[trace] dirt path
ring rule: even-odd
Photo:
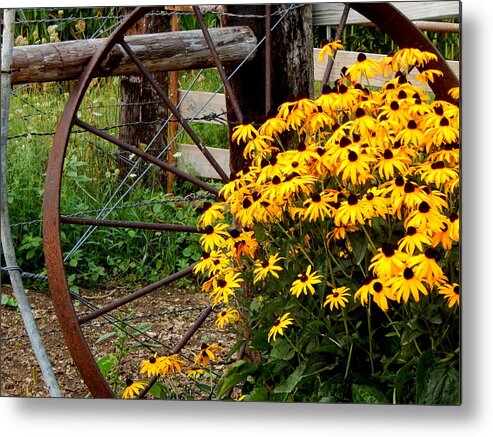
[[[124,317],[132,314],[134,318],[132,324],[148,322],[152,324],[146,333],[151,337],[140,338],[144,341],[173,347],[196,319],[207,303],[207,296],[194,290],[179,288],[166,288],[126,306],[118,315]],[[1,379],[1,396],[48,397],[48,393],[18,310],[2,306],[0,317],[1,348],[0,353]],[[64,397],[77,398],[88,396],[88,392],[67,350],[61,334],[49,293],[29,291],[28,297],[49,358],[62,393]],[[234,337],[214,327],[214,317],[212,313],[183,351],[187,365],[191,365],[190,361],[203,343],[210,344],[214,342],[223,346],[223,358],[227,355],[228,349],[232,343]],[[95,344],[99,337],[114,330],[114,326],[101,318],[83,327],[83,331],[97,359],[114,352],[116,348],[115,336],[105,341]],[[149,358],[151,351],[141,347],[134,350],[122,360],[120,375],[123,380],[127,377],[139,380],[140,360]],[[116,288],[111,290],[82,292],[92,303],[99,306],[124,295],[129,291],[122,288]],[[2,293],[11,296],[11,289],[7,286],[2,286]],[[161,346],[155,350],[162,354],[166,353],[165,346]],[[136,342],[133,338],[127,338],[126,346]],[[221,371],[223,365],[219,364],[217,371]]]

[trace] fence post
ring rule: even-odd
[[[15,9],[4,9],[4,26],[2,38],[0,97],[1,106],[0,117],[0,195],[1,211],[0,215],[1,237],[1,244],[2,250],[9,274],[13,292],[34,352],[39,364],[43,378],[48,388],[51,397],[62,397],[35,321],[23,285],[20,269],[18,268],[10,228],[7,197],[7,136],[11,86],[10,72],[12,64],[13,42],[13,30],[15,18]]]
[[[159,100],[150,83],[142,76],[121,77],[121,101],[120,124],[125,125],[120,128],[119,138],[128,143],[138,147],[142,144],[148,145],[152,141],[154,142],[148,151],[156,157],[166,144],[166,131],[162,132],[155,138],[160,128],[160,124],[148,124],[156,120],[165,120],[167,116],[167,110],[163,102]],[[162,32],[170,31],[170,17],[163,15],[147,15],[142,19],[127,33],[131,35]],[[155,73],[155,78],[165,91],[167,91],[169,81],[167,72]],[[122,170],[124,175],[127,169],[122,160]],[[164,177],[160,174],[160,180],[166,184]],[[126,8],[126,12],[130,11],[134,8]]]
[[[313,63],[312,8],[310,4],[295,6],[291,4],[271,5],[271,17],[270,22],[273,29],[269,36],[271,41],[270,83],[266,90],[266,76],[265,42],[258,48],[252,61],[245,65],[232,77],[231,82],[234,93],[245,118],[251,122],[258,123],[262,122],[265,116],[264,108],[266,100],[266,93],[271,93],[271,103],[270,107],[274,110],[291,96],[297,96],[301,93],[308,97],[313,97],[313,86],[314,82]],[[233,4],[228,4],[222,22],[223,26],[247,25],[251,28],[259,42],[265,37],[265,5]],[[231,171],[235,172],[244,167],[242,152],[243,147],[230,142],[231,159],[230,159]],[[235,115],[226,97],[230,133],[236,122]],[[235,67],[227,67],[228,75],[233,71]]]

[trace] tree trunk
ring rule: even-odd
[[[291,10],[278,22],[284,10],[290,6],[289,4],[271,5],[271,13],[282,12],[271,16],[271,27],[276,25],[271,34],[271,75],[270,79],[271,91],[271,108],[277,109],[280,104],[286,101],[292,96],[304,95],[308,97],[313,97],[314,74],[313,69],[313,47],[311,5],[309,4]],[[266,83],[265,71],[266,67],[265,52],[265,43],[258,48],[254,59],[241,67],[231,80],[233,91],[244,116],[246,120],[255,123],[261,123],[265,119]],[[245,18],[244,15],[265,15],[266,10],[265,5],[239,5],[227,4],[227,12],[235,15],[224,15],[222,26],[236,26],[241,25],[250,27],[259,42],[265,35],[265,18]],[[231,157],[230,161],[231,171],[236,172],[244,167],[243,147],[230,142]],[[230,103],[229,96],[226,96],[230,134],[237,123],[235,115]],[[230,75],[234,68],[230,66],[225,68]]]

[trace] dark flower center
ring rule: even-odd
[[[250,199],[246,198],[243,201],[242,205],[244,209],[247,209],[252,205],[252,201]]]
[[[417,127],[417,125],[415,121],[414,120],[410,120],[407,125],[407,128],[410,129],[416,129]]]
[[[261,168],[265,168],[268,164],[269,166],[269,161],[267,159],[263,158],[262,159],[260,165]]]
[[[459,217],[457,213],[452,213],[454,214],[451,214],[449,218],[452,223],[458,219]]]
[[[392,83],[390,83],[386,85],[386,90],[391,90],[395,89],[395,85]]]
[[[126,387],[130,387],[133,383],[133,380],[129,378],[128,377],[125,381]]]
[[[373,286],[374,291],[378,293],[382,291],[383,287],[382,283],[377,281],[377,282],[374,283]]]
[[[441,127],[445,127],[450,125],[449,120],[445,117],[443,117],[440,121],[440,125]]]
[[[413,182],[407,181],[404,186],[404,192],[407,194],[413,193],[415,190],[416,187]]]
[[[321,197],[319,193],[313,193],[311,196],[311,198],[312,202],[317,203],[321,201]]]
[[[358,199],[356,195],[354,194],[350,194],[347,201],[349,205],[353,206],[357,204],[358,203]]]
[[[275,185],[277,185],[281,183],[281,181],[280,177],[276,175],[276,176],[273,177],[272,182]]]
[[[292,168],[297,168],[299,165],[300,164],[296,161],[295,161],[291,163]]]
[[[439,116],[442,116],[444,113],[443,107],[442,106],[438,106],[434,108],[435,113]]]
[[[435,170],[441,169],[445,168],[445,163],[442,161],[436,161],[438,162],[434,162],[431,166],[432,169]]]
[[[408,97],[406,92],[404,90],[400,90],[402,91],[399,91],[398,95],[398,99],[404,99]]]
[[[339,146],[343,148],[346,147],[351,144],[351,140],[347,137],[345,136],[343,137],[342,137],[340,141]]]
[[[407,229],[406,234],[410,236],[412,236],[416,234],[417,233],[417,229],[414,227],[413,226],[409,226]]]
[[[387,149],[385,150],[383,155],[384,159],[392,159],[394,157],[393,152],[389,149]]]
[[[219,279],[217,283],[220,288],[224,288],[227,284],[227,281],[223,279]]]
[[[357,57],[357,61],[360,62],[362,62],[366,60],[367,58],[365,54],[363,53],[359,53]]]
[[[338,292],[333,292],[333,297],[336,298],[340,295],[339,294]]]
[[[439,254],[438,253],[435,249],[431,248],[428,248],[425,252],[425,254],[426,258],[431,259],[437,259]]]
[[[156,363],[156,358],[153,356],[152,355],[149,359],[149,363],[154,364]]]
[[[367,193],[366,195],[366,199],[370,201],[373,200],[374,196],[374,194],[370,192],[371,193]]]
[[[306,148],[307,148],[305,143],[299,143],[297,147],[297,150],[300,152],[302,152],[306,150]]]
[[[302,276],[301,274],[300,281],[304,283],[305,282],[308,280],[308,276],[305,274],[303,274]]]
[[[269,266],[269,262],[266,260],[264,260],[261,264],[262,268],[264,268],[264,269],[268,267]]]
[[[211,209],[212,203],[210,202],[204,202],[203,206],[203,210],[204,212],[208,210],[210,207]]]
[[[388,243],[383,243],[382,246],[382,253],[388,258],[392,257],[395,253],[395,249],[394,246]]]
[[[413,278],[414,277],[414,273],[412,269],[408,267],[404,270],[403,275],[403,277],[407,280],[409,280]]]
[[[350,151],[348,155],[348,160],[351,162],[353,162],[357,161],[358,157],[357,153],[353,151]]]
[[[276,165],[278,161],[276,156],[274,156],[270,158],[269,162],[271,166],[272,166]]]
[[[364,116],[365,116],[366,113],[365,112],[363,108],[358,108],[355,113],[356,118],[360,118]]]
[[[208,225],[204,230],[204,232],[208,235],[210,235],[214,233],[214,227],[212,225]]]
[[[395,179],[395,185],[398,187],[400,187],[404,185],[405,183],[403,177],[399,176]]]
[[[395,111],[399,110],[400,107],[398,102],[396,101],[392,101],[390,105],[390,108]]]
[[[241,234],[241,231],[239,229],[235,228],[228,231],[232,238],[234,239],[238,238]]]
[[[340,94],[345,94],[348,90],[347,86],[343,85],[340,85],[338,90]]]
[[[275,327],[276,325],[276,327],[280,325],[280,323],[281,323],[279,319],[277,319],[274,324]]]
[[[454,291],[456,294],[460,294],[460,288],[457,284],[455,287],[454,285]]]
[[[323,156],[326,152],[327,151],[323,148],[322,147],[318,147],[317,149],[317,153],[319,156]]]
[[[353,133],[353,142],[357,143],[358,142],[359,142],[361,138],[360,135],[359,135],[355,133]]]
[[[421,202],[418,208],[420,213],[426,214],[427,213],[430,211],[430,207],[428,203],[426,201],[422,201],[424,202]]]

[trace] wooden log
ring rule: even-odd
[[[105,43],[105,38],[14,47],[12,71],[12,84],[70,80],[78,78],[89,59]],[[151,72],[164,71],[183,70],[214,67],[214,64],[201,30],[186,31],[127,36],[125,40]],[[227,28],[209,29],[222,62],[226,64],[241,62],[255,48],[257,41],[252,31],[246,25]],[[98,76],[139,75],[139,70],[120,46],[115,46],[97,74]]]

